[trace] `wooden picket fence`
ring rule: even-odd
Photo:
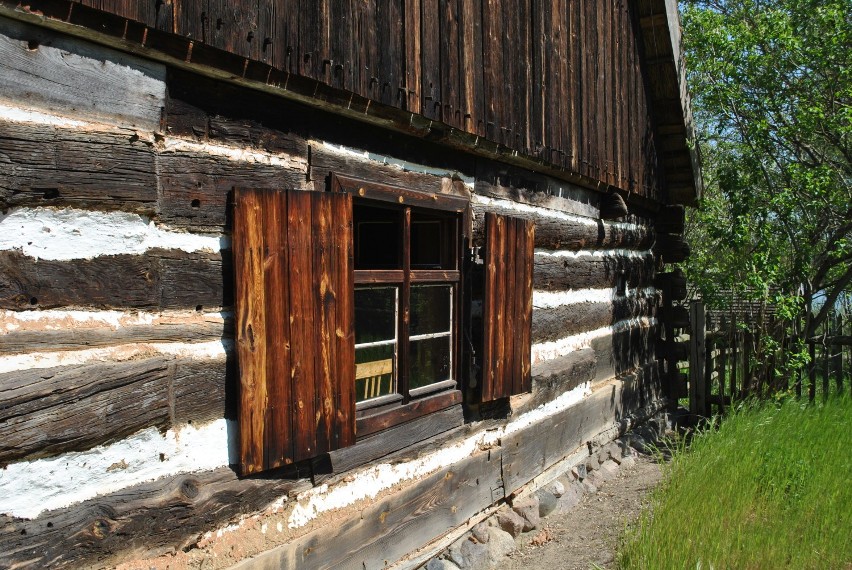
[[[689,303],[690,328],[688,337],[679,337],[689,344],[688,368],[688,394],[691,413],[703,416],[722,414],[732,403],[747,397],[769,398],[781,391],[788,391],[801,398],[805,397],[812,401],[819,396],[825,397],[833,392],[841,393],[845,390],[852,390],[852,321],[836,311],[830,315],[822,334],[806,341],[811,363],[806,367],[790,373],[793,355],[789,349],[794,338],[780,321],[768,317],[764,325],[771,342],[767,344],[764,336],[747,327],[740,326],[735,317],[727,317],[707,312],[703,302],[699,300]]]

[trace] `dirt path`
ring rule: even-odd
[[[633,466],[620,468],[614,478],[599,484],[597,493],[584,495],[581,502],[566,513],[554,513],[545,519],[541,529],[522,534],[516,540],[517,549],[498,566],[496,570],[532,570],[536,569],[561,570],[588,570],[592,568],[614,568],[615,554],[618,539],[625,525],[634,522],[647,500],[647,493],[660,482],[662,477],[660,466],[647,456],[640,455]]]

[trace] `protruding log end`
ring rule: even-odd
[[[609,220],[613,220],[621,218],[628,214],[628,208],[622,196],[616,192],[611,192],[602,196],[600,203],[600,215],[602,219]]]

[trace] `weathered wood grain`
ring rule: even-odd
[[[221,231],[227,227],[229,196],[235,187],[243,187],[259,189],[274,189],[303,188],[305,184],[305,165],[298,161],[284,165],[272,165],[250,160],[234,160],[200,149],[192,151],[188,150],[168,151],[157,154],[157,165],[161,192],[158,204],[159,218],[171,225],[188,229]]]
[[[81,42],[42,28],[4,19],[0,23],[0,59],[3,63],[3,72],[0,76],[0,97],[9,101],[27,101],[29,106],[67,115],[69,109],[74,109],[74,118],[89,118],[106,122],[119,122],[127,126],[150,131],[158,131],[161,111],[165,98],[165,66],[110,49]]]
[[[265,479],[239,479],[231,468],[223,468],[199,473],[178,475],[138,485],[66,508],[47,512],[32,520],[23,520],[0,515],[0,566],[13,566],[17,564],[56,568],[91,566],[113,566],[132,557],[152,556],[189,547],[197,542],[205,532],[222,527],[264,507],[277,498],[310,487],[310,479],[296,479],[292,473],[289,477]]]
[[[218,253],[189,253],[173,250],[152,249],[141,255],[126,254],[67,261],[38,260],[14,251],[0,252],[0,308],[19,310],[24,309],[74,306],[104,308],[213,308],[231,305],[233,293],[229,254],[224,258]]]
[[[523,400],[522,404],[512,407],[513,414],[519,414],[533,409],[557,398],[564,393],[592,380],[595,372],[597,358],[593,349],[585,348],[566,355],[537,365],[532,368],[532,387],[531,396]]]
[[[624,319],[655,316],[656,298],[632,297],[620,297],[611,302],[591,303],[578,303],[545,309],[534,309],[532,317],[532,342],[548,342],[571,335],[594,330],[614,324]]]
[[[608,249],[619,248],[643,250],[648,248],[652,245],[654,238],[653,230],[648,226],[615,224],[610,222],[598,221],[596,225],[569,221],[546,215],[546,211],[517,211],[499,204],[484,204],[473,201],[472,206],[474,215],[472,245],[480,247],[485,244],[485,216],[487,212],[520,217],[534,221],[536,229],[535,234],[537,248],[578,250],[579,249]]]
[[[591,342],[591,346],[595,351],[597,359],[594,380],[596,382],[606,381],[651,362],[655,360],[656,339],[657,331],[655,326],[643,326],[635,325],[595,339]]]
[[[51,369],[36,369],[0,374],[0,422],[3,426],[3,436],[0,440],[0,463],[23,458],[33,459],[68,451],[87,449],[95,445],[117,440],[146,427],[163,427],[169,424],[169,396],[170,369],[161,357],[136,361],[63,367]]]
[[[132,343],[185,342],[202,342],[233,338],[233,319],[226,319],[224,323],[217,320],[191,322],[165,321],[152,324],[126,326],[118,329],[104,328],[64,328],[56,330],[16,330],[0,335],[0,354],[11,354],[41,351],[65,351]]]
[[[571,289],[604,288],[617,287],[622,280],[629,288],[646,287],[653,282],[655,271],[653,256],[631,257],[606,257],[586,255],[574,256],[561,256],[539,255],[535,257],[534,276],[534,287],[538,290],[557,291]]]
[[[458,525],[504,496],[500,472],[501,453],[498,447],[485,452],[480,452],[397,492],[381,498],[363,510],[360,517],[352,517],[338,524],[321,528],[288,544],[272,550],[240,564],[237,568],[283,569],[312,568],[381,568],[420,547]]]
[[[0,121],[0,210],[18,206],[67,206],[105,210],[123,210],[148,214],[153,214],[156,208],[157,186],[155,167],[155,155],[151,142],[141,140],[135,132],[130,130],[96,131],[19,122]]]

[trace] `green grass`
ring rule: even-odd
[[[666,481],[653,493],[650,505],[634,528],[626,531],[618,556],[618,567],[624,569],[776,569],[785,568],[852,569],[852,401],[848,395],[807,404],[791,398],[781,403],[746,407],[725,418],[717,430],[708,430],[694,437],[687,448],[682,444],[667,468]]]

